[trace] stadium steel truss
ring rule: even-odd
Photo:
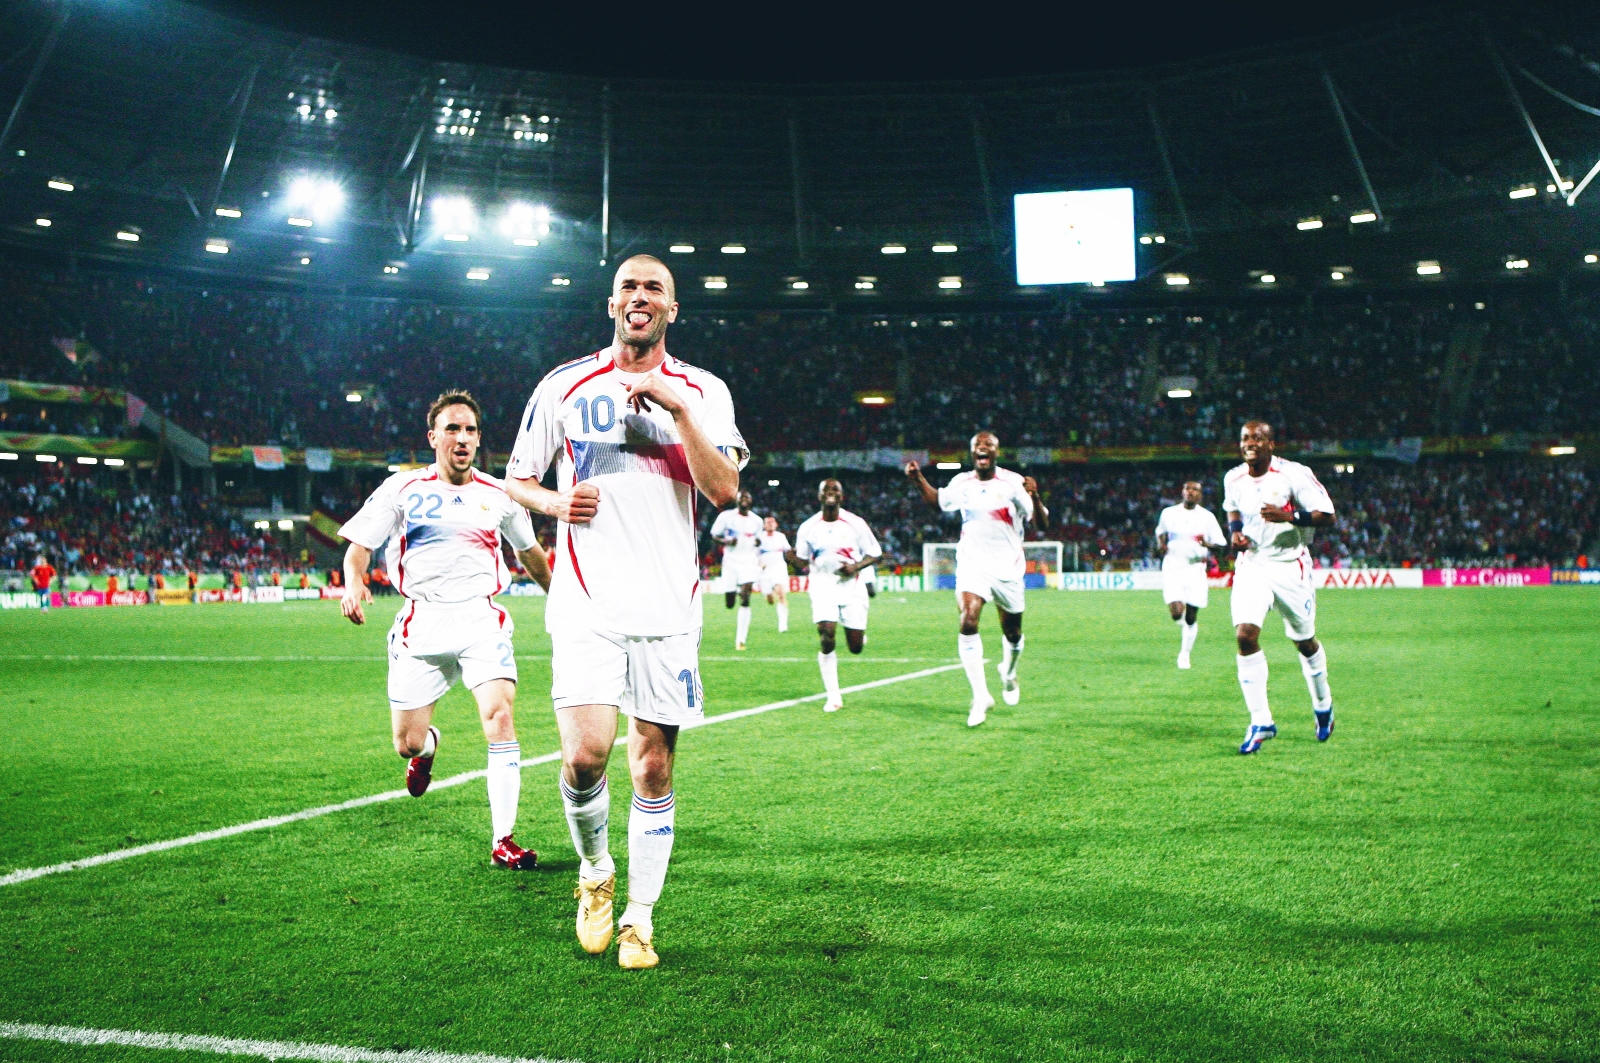
[[[469,289],[468,270],[506,296],[559,300],[603,285],[601,264],[636,250],[664,255],[688,278],[724,277],[726,298],[809,305],[861,298],[1019,299],[1010,261],[1012,193],[1131,184],[1136,193],[1145,285],[1181,270],[1197,290],[1259,286],[1264,273],[1287,287],[1416,280],[1418,261],[1442,261],[1445,280],[1506,277],[1506,262],[1526,260],[1528,274],[1595,272],[1583,259],[1600,241],[1600,23],[1547,26],[1438,10],[1320,39],[1187,64],[1108,74],[962,83],[794,86],[602,79],[440,63],[268,30],[168,0],[131,7],[25,0],[0,21],[0,241],[11,255],[59,261],[66,255],[280,281],[400,291],[427,284]],[[335,182],[344,204],[313,218],[288,200],[297,177]],[[453,195],[468,201],[454,234],[431,205]],[[960,287],[934,288],[942,276],[961,277]]]

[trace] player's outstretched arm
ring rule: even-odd
[[[516,552],[518,561],[539,586],[547,592],[550,590],[551,572],[548,556],[542,546],[536,542],[530,548]]]
[[[1049,512],[1043,501],[1036,479],[1031,476],[1024,476],[1023,481],[1023,487],[1029,496],[1033,506],[1033,521],[1036,528],[1043,529],[1050,527]]]
[[[713,445],[692,413],[665,380],[652,370],[631,387],[629,402],[637,410],[648,410],[654,402],[672,415],[681,440],[695,487],[715,506],[724,507],[736,501],[739,493],[739,471],[737,465]]]
[[[341,599],[341,609],[343,616],[358,626],[365,623],[363,603],[371,604],[372,595],[364,577],[370,568],[372,552],[369,548],[353,542],[348,547],[343,566],[345,586]]]
[[[918,462],[912,460],[905,463],[904,470],[905,474],[928,504],[938,507],[939,503],[938,492],[926,479],[921,470]]]
[[[599,490],[594,484],[587,482],[578,483],[564,491],[555,491],[545,488],[535,480],[509,477],[503,483],[511,499],[527,509],[569,524],[588,524],[594,517],[599,505]]]

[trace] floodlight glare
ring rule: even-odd
[[[1420,276],[1432,276],[1439,275],[1442,271],[1442,267],[1438,261],[1429,260],[1427,261],[1419,261],[1416,266],[1416,273]]]
[[[551,285],[557,287],[570,287],[572,282],[569,277],[562,275],[557,275],[552,277],[551,281]]]
[[[887,255],[893,255],[904,254],[908,251],[904,245],[898,244],[886,244],[881,247],[881,253]]]
[[[76,463],[82,465],[98,465],[99,463],[98,459],[94,457],[84,456],[80,456],[76,458]]]
[[[932,246],[931,250],[935,253],[954,253],[958,251],[958,247],[955,243],[937,243]]]
[[[434,198],[430,204],[435,229],[442,233],[444,239],[458,242],[465,241],[470,233],[477,230],[477,218],[475,208],[468,197],[457,195],[443,195]]]
[[[862,277],[855,282],[854,286],[856,290],[861,290],[866,291],[875,289],[875,278]]]
[[[1296,224],[1297,229],[1303,231],[1317,230],[1323,227],[1323,223],[1320,217],[1310,217],[1299,220]]]
[[[1346,273],[1338,270],[1330,271],[1330,279],[1334,281],[1342,281],[1346,279]]]
[[[705,289],[712,290],[723,290],[728,287],[728,283],[725,277],[715,276],[703,278],[703,285]]]
[[[71,182],[58,178],[47,180],[47,185],[50,189],[65,192],[71,192],[75,190],[75,185]]]
[[[362,400],[362,395],[358,392],[349,392],[345,397],[347,402],[352,403],[360,403]]]
[[[796,280],[791,282],[789,286],[792,290],[801,291],[808,290],[810,286],[808,282],[804,280]]]
[[[119,230],[115,235],[117,240],[132,243],[137,243],[140,239],[140,235],[136,232],[125,230]]]
[[[1351,215],[1349,219],[1350,223],[1355,224],[1360,224],[1374,222],[1378,220],[1378,216],[1374,211],[1362,211]]]
[[[669,246],[669,251],[676,254],[688,254],[695,252],[695,245],[686,243],[676,243]]]
[[[230,249],[226,242],[213,240],[205,243],[205,250],[210,253],[219,254],[228,254]]]
[[[313,223],[312,219],[292,216],[287,219],[287,223],[292,226],[301,227],[311,227]]]
[[[299,176],[291,180],[285,198],[287,209],[291,212],[290,224],[309,226],[312,220],[325,222],[338,214],[344,206],[345,194],[341,185],[333,179],[310,176]]]
[[[1572,455],[1576,453],[1576,446],[1565,446],[1559,445],[1548,447],[1548,453],[1552,456],[1561,456]]]
[[[1529,268],[1529,261],[1525,258],[1512,258],[1505,261],[1505,268],[1509,270],[1525,270]]]
[[[513,202],[507,206],[498,226],[500,233],[509,238],[518,246],[538,246],[536,236],[548,233],[549,211],[547,207],[520,202]]]
[[[941,277],[938,281],[938,288],[945,290],[954,290],[962,288],[962,278],[958,276]]]
[[[937,462],[935,466],[938,470],[944,471],[959,470],[962,466],[960,462]]]
[[[1168,390],[1166,395],[1170,398],[1187,398],[1192,397],[1192,390],[1188,389],[1178,388]]]
[[[35,221],[36,226],[47,228],[53,224],[52,219],[45,217],[37,217]]]
[[[103,462],[104,465],[114,467],[121,467],[125,465],[124,459],[118,458],[106,458]]]
[[[1170,273],[1165,275],[1165,283],[1170,286],[1186,286],[1190,284],[1190,279],[1186,274],[1176,273]]]
[[[278,530],[293,531],[294,523],[292,519],[280,519],[277,523]]]
[[[490,275],[490,270],[482,267],[476,267],[468,270],[466,274],[467,279],[473,281],[485,281],[489,279]]]
[[[735,255],[747,253],[745,245],[735,243],[723,244],[720,249],[722,253]]]
[[[1587,264],[1595,264],[1600,263],[1600,255],[1592,253],[1585,255],[1583,261]]]
[[[1512,189],[1508,194],[1511,199],[1520,199],[1532,197],[1538,195],[1538,190],[1536,186],[1532,185],[1526,185]]]
[[[1264,273],[1259,278],[1260,283],[1267,285],[1275,284],[1277,279],[1274,274]]]
[[[216,216],[234,219],[242,218],[242,213],[239,209],[226,207],[219,207],[215,209]]]

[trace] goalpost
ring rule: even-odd
[[[1023,543],[1025,560],[1024,587],[1029,590],[1061,587],[1063,543],[1055,541],[1035,541]],[[925,590],[954,590],[956,585],[956,543],[924,543],[923,548],[923,586]]]

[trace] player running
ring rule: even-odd
[[[527,513],[508,496],[501,481],[472,468],[481,441],[478,403],[464,390],[441,394],[428,409],[428,438],[437,460],[425,468],[395,474],[383,482],[338,534],[350,542],[344,562],[343,615],[357,626],[365,623],[363,604],[373,602],[365,580],[374,550],[385,545],[390,580],[405,600],[388,633],[388,690],[395,750],[409,761],[405,784],[412,797],[426,792],[441,733],[430,723],[435,705],[459,677],[473,693],[488,744],[487,787],[491,811],[492,863],[503,868],[532,869],[537,855],[516,845],[513,839],[521,783],[513,707],[518,675],[512,647],[513,621],[493,600],[509,580],[501,554],[502,541],[510,544],[523,567],[544,587],[550,587],[550,570]]]
[[[864,648],[869,602],[861,572],[881,560],[881,548],[875,535],[862,519],[842,508],[843,488],[839,481],[830,477],[819,484],[820,512],[808,518],[798,529],[793,547],[785,557],[799,567],[809,566],[809,594],[819,639],[818,661],[826,692],[824,712],[834,712],[843,707],[838,678],[838,661],[835,651],[838,625],[845,627],[847,645],[852,655],[859,655]]]
[[[1271,424],[1250,420],[1241,429],[1240,450],[1245,462],[1225,475],[1223,504],[1228,516],[1232,544],[1238,552],[1231,595],[1231,610],[1238,643],[1238,677],[1251,721],[1239,753],[1252,754],[1277,734],[1267,696],[1268,664],[1259,644],[1260,629],[1268,610],[1275,606],[1283,618],[1286,635],[1295,642],[1312,701],[1318,741],[1326,741],[1334,730],[1333,704],[1327,676],[1326,653],[1315,637],[1316,599],[1309,549],[1314,529],[1334,524],[1334,507],[1327,492],[1307,466],[1274,456],[1274,434]]]
[[[1213,513],[1200,505],[1204,489],[1199,481],[1186,481],[1182,487],[1182,503],[1163,509],[1156,528],[1157,548],[1164,551],[1162,565],[1164,599],[1173,621],[1182,625],[1181,644],[1176,666],[1181,670],[1191,669],[1191,652],[1196,640],[1198,611],[1208,605],[1206,564],[1211,548],[1224,548],[1227,542]]]
[[[740,492],[736,508],[723,511],[715,518],[710,535],[723,546],[722,564],[726,607],[732,609],[737,595],[739,606],[736,621],[736,651],[745,651],[752,617],[750,602],[752,590],[760,578],[759,538],[763,528],[763,519],[752,511],[753,500],[750,492]]]
[[[956,552],[957,575],[956,595],[960,612],[958,652],[973,693],[967,724],[973,728],[982,724],[995,701],[987,688],[979,623],[984,602],[992,599],[1001,620],[1003,657],[998,666],[1005,704],[1016,705],[1021,700],[1017,671],[1024,646],[1023,629],[1025,560],[1022,542],[1025,521],[1032,519],[1038,527],[1048,525],[1048,515],[1034,479],[997,466],[999,439],[993,432],[979,431],[969,443],[974,469],[957,474],[946,487],[937,490],[928,483],[916,461],[906,462],[905,471],[925,500],[945,512],[962,514],[962,529]]]
[[[720,378],[668,355],[663,337],[678,313],[673,274],[656,258],[642,254],[623,261],[615,276],[607,311],[616,323],[613,345],[550,371],[532,394],[508,467],[508,488],[518,502],[557,519],[557,558],[545,615],[553,651],[552,695],[562,742],[561,792],[571,835],[580,857],[576,934],[587,953],[603,954],[612,939],[615,866],[608,844],[610,800],[605,774],[621,711],[629,716],[628,759],[634,793],[628,828],[628,904],[615,928],[621,968],[654,968],[653,907],[659,898],[674,845],[675,806],[672,775],[679,728],[703,719],[703,692],[697,663],[702,623],[694,510],[696,489],[719,508],[739,496],[739,470],[748,459],[728,389]],[[553,462],[557,490],[538,484]]]
[[[776,518],[768,515],[763,521],[763,530],[758,540],[760,590],[775,609],[779,633],[786,633],[788,629],[788,607],[787,598],[789,575],[786,556],[792,547],[787,536],[779,530]]]

